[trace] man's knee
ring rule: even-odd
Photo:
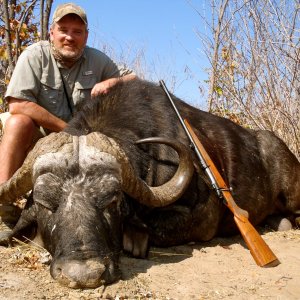
[[[21,147],[23,151],[27,151],[27,150],[32,144],[36,140],[35,137],[37,134],[38,129],[35,125],[34,121],[29,117],[25,115],[19,114],[10,115],[5,121],[3,125],[3,131],[2,144],[9,145],[15,148],[15,151],[18,151],[19,147]],[[2,117],[1,120],[2,122]]]
[[[34,131],[36,128],[35,124],[31,118],[25,115],[19,114],[13,114],[15,115],[10,115],[5,122],[4,127],[4,132],[10,131],[8,132],[12,133],[16,133],[21,132],[25,134],[32,135]]]
[[[8,112],[5,112],[0,114],[0,120],[2,127],[2,132],[11,135],[19,135],[23,136],[24,134],[24,138],[32,139],[33,144],[34,143],[41,138],[45,136],[46,136],[45,130],[41,127],[39,128],[30,117],[20,114],[15,114],[13,115]]]

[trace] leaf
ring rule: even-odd
[[[222,96],[223,95],[223,91],[221,87],[218,86],[217,85],[214,89],[218,96]]]
[[[0,46],[0,59],[3,60],[7,60],[7,54],[5,46]]]
[[[17,5],[15,8],[15,12],[17,13],[21,13],[20,12],[22,9],[21,5]]]

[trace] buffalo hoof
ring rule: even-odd
[[[293,228],[292,224],[289,219],[278,216],[269,216],[266,221],[266,224],[270,226],[273,230],[278,231],[287,231],[292,229]]]
[[[12,242],[11,243],[12,237],[12,232],[14,231],[10,230],[5,230],[7,231],[1,231],[0,234],[0,245],[3,246],[7,246],[5,247],[11,246]]]
[[[124,224],[123,233],[123,247],[124,251],[130,253],[133,257],[140,258],[146,258],[148,254],[149,246],[149,235],[145,230],[144,228],[139,228],[130,224],[126,224],[126,227]]]

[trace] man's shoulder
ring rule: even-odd
[[[110,60],[110,58],[103,52],[97,49],[92,47],[86,46],[85,49],[85,55],[89,60],[89,58],[94,59],[99,58],[97,59],[106,60]]]
[[[37,43],[32,44],[25,49],[25,51],[46,51],[50,50],[50,45],[49,41],[42,40],[44,41],[35,42]]]
[[[37,57],[43,54],[49,54],[50,52],[50,45],[48,41],[39,41],[27,47],[22,53],[23,55],[27,55],[31,56],[32,55]]]

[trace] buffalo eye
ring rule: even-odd
[[[41,205],[52,212],[56,211],[59,205],[59,201],[61,194],[61,182],[59,178],[53,174],[51,173],[47,173],[42,175],[37,178],[35,183],[34,186],[33,194],[34,202],[40,205]]]
[[[98,197],[97,206],[102,210],[106,210],[104,209],[110,208],[114,206],[119,203],[122,196],[122,192],[118,189],[113,189],[115,190],[106,191],[106,192],[104,195],[103,192],[99,198]]]

